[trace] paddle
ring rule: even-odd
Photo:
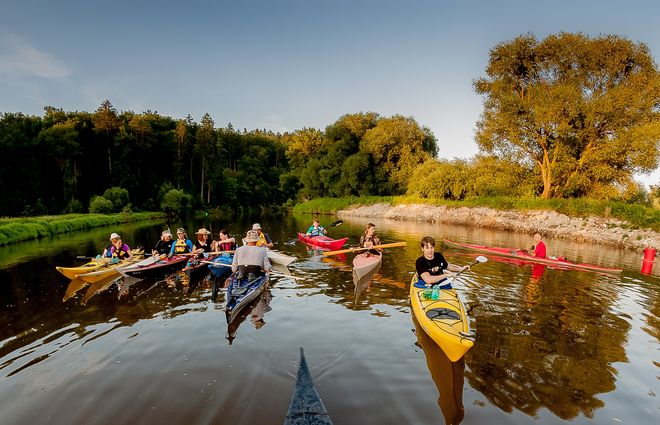
[[[325,229],[335,227],[340,225],[343,224],[343,220],[338,220],[333,222],[324,228],[327,228]],[[296,239],[292,239],[286,242],[285,241],[285,245],[293,245],[298,240]]]
[[[203,252],[200,254],[205,254],[212,255],[226,253],[235,253],[235,251],[233,250],[230,250],[226,251],[219,251]],[[175,254],[173,255],[189,256],[198,255],[201,253],[183,253],[179,254]]]
[[[77,256],[74,258],[81,260],[106,260],[108,261],[112,259],[112,257],[107,257],[87,256]],[[150,257],[148,256],[154,255],[149,253],[138,254],[134,253],[134,257],[141,255],[145,257]]]
[[[462,270],[454,275],[449,277],[443,281],[442,280],[442,284],[447,284],[445,283],[453,282],[460,274],[469,269],[465,268],[467,269]],[[473,262],[469,264],[470,267],[479,263],[483,263],[488,261],[488,259],[484,256],[478,256]]]
[[[399,242],[384,244],[376,245],[369,248],[361,248],[363,247],[345,249],[341,250],[333,251],[324,251],[322,255],[327,256],[341,254],[346,253],[366,250],[373,249],[389,248],[398,247],[402,247],[407,246],[407,242],[403,241],[404,242]]]
[[[301,279],[305,280],[306,278],[305,277],[301,277],[290,275],[272,270],[269,273],[271,274],[285,276],[283,277],[288,277],[294,279]],[[208,261],[200,261],[200,263],[209,264],[216,266],[232,267],[232,265],[225,264]]]

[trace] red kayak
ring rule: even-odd
[[[348,237],[336,240],[326,236],[321,236],[309,237],[302,233],[298,233],[298,238],[303,242],[307,244],[329,249],[330,250],[338,250],[348,241]]]
[[[619,268],[611,268],[602,266],[583,263],[573,263],[563,258],[552,257],[542,258],[534,257],[527,252],[523,250],[488,246],[484,245],[469,244],[456,242],[445,239],[443,241],[447,246],[471,250],[505,257],[514,258],[528,262],[544,264],[564,268],[569,268],[612,273],[621,273],[623,270]]]

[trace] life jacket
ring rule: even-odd
[[[218,244],[220,249],[222,251],[236,250],[236,243],[234,242],[222,242]]]
[[[113,246],[111,249],[112,254],[112,258],[124,259],[129,257],[129,252],[124,250],[125,244],[121,244],[123,245],[118,249],[117,248]]]
[[[177,239],[175,243],[175,246],[174,253],[180,254],[182,253],[186,253],[190,252],[189,246],[186,244],[187,240],[183,239]]]
[[[324,235],[324,228],[320,226],[316,227],[311,226],[309,230],[308,228],[308,234],[309,232],[311,237],[315,237]]]
[[[262,246],[268,244],[268,242],[267,240],[264,232],[261,232],[259,236],[259,240],[256,243],[257,246]]]

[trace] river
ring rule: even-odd
[[[607,247],[547,239],[548,251],[578,261],[625,269],[620,275],[514,264],[488,255],[490,261],[475,266],[454,284],[474,310],[472,326],[478,335],[474,346],[461,361],[452,364],[413,321],[407,291],[422,235],[498,246],[527,247],[533,243],[529,235],[426,223],[373,220],[382,243],[406,241],[408,247],[387,249],[380,269],[369,282],[353,283],[350,264],[353,255],[326,257],[295,240],[296,231],[310,226],[310,216],[287,216],[259,221],[279,250],[298,258],[289,268],[298,279],[273,275],[269,290],[229,330],[225,320],[223,293],[212,303],[210,285],[205,281],[189,282],[181,274],[165,280],[118,284],[73,288],[54,266],[82,264],[75,256],[97,254],[110,233],[117,230],[130,245],[153,246],[164,225],[151,223],[74,233],[0,248],[0,424],[282,424],[291,397],[300,347],[304,347],[313,379],[335,425],[348,424],[594,424],[609,423],[654,424],[660,422],[659,384],[660,352],[660,291],[658,270],[641,275],[641,254]],[[349,236],[349,244],[356,244],[367,220],[355,218],[329,230],[334,238]],[[186,224],[191,237],[198,226],[212,229],[215,236],[222,225],[235,235],[243,235],[252,222]],[[467,264],[479,254],[437,245],[451,263]],[[321,217],[321,225],[334,221],[333,217]]]

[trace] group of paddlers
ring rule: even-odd
[[[237,248],[236,240],[225,228],[219,231],[217,240],[211,240],[211,232],[204,228],[199,229],[195,234],[197,239],[193,242],[189,239],[184,228],[176,229],[176,240],[169,229],[163,231],[160,238],[152,250],[152,255],[165,255],[169,256],[185,254],[197,254],[202,257],[207,253],[220,253],[224,252],[234,254],[232,270],[239,273],[239,278],[244,274],[260,275],[271,270],[271,266],[265,248],[273,248],[273,243],[270,237],[264,232],[259,224],[255,223],[243,239],[244,246]],[[129,245],[125,244],[120,235],[113,232],[110,236],[110,243],[104,250],[102,257],[108,257],[120,260],[134,257]]]

